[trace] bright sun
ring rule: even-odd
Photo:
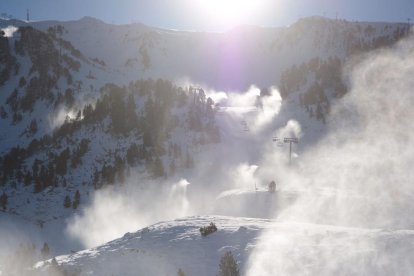
[[[243,24],[248,24],[257,17],[260,12],[264,7],[263,2],[265,1],[257,0],[194,0],[203,13],[208,16],[209,20],[214,21],[219,25],[222,25],[226,27],[232,27],[236,25]]]

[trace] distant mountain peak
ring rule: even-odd
[[[85,16],[80,19],[79,18],[79,22],[86,23],[105,23],[105,22],[101,20],[94,17],[89,16]]]

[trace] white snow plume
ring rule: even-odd
[[[14,26],[9,26],[5,28],[0,29],[5,32],[4,36],[6,37],[10,37],[9,38],[13,37],[14,33],[18,30],[18,28]]]
[[[65,108],[60,108],[60,109],[52,113],[48,118],[49,128],[52,130],[57,128],[63,125],[66,120],[71,120],[75,119],[77,115],[77,111],[73,110],[75,109],[68,110]]]
[[[190,203],[187,197],[187,188],[190,184],[187,180],[183,179],[180,180],[180,181],[174,184],[173,185],[169,193],[168,197],[167,202],[174,205],[174,211],[173,211],[176,215],[178,217],[182,217],[188,215],[190,212]]]
[[[275,174],[274,168],[276,164],[279,168],[277,171],[278,173],[290,169],[285,166],[289,164],[289,144],[284,141],[285,138],[294,138],[298,139],[299,144],[302,136],[302,128],[299,122],[291,119],[292,120],[287,121],[286,125],[275,130],[268,134],[267,141],[262,143],[263,153],[261,163],[260,161],[261,172],[265,171],[270,165],[270,168],[269,174]],[[293,142],[292,149],[292,160],[298,157],[297,152],[297,144]]]
[[[206,92],[206,97],[210,97],[215,103],[218,103],[226,101],[228,98],[227,93],[226,93],[223,91],[215,91],[211,90]]]
[[[229,169],[226,177],[222,176],[222,178],[228,179],[229,185],[226,187],[230,189],[249,191],[255,191],[255,185],[259,180],[256,173],[258,169],[258,165],[253,165],[246,163],[242,163],[233,167],[229,167]],[[228,193],[226,191],[217,197],[220,198],[224,194]]]
[[[238,107],[251,107],[256,105],[257,98],[260,94],[260,89],[253,85],[249,88],[249,90],[245,92],[231,92],[227,93],[228,95],[228,105]]]
[[[40,260],[40,249],[34,244],[38,243],[38,239],[35,239],[24,234],[20,226],[13,225],[7,221],[3,222],[0,222],[0,275],[30,275],[29,270],[35,263]]]
[[[269,91],[269,95],[263,96],[260,100],[260,108],[254,123],[254,130],[255,132],[261,129],[266,126],[273,121],[275,117],[279,114],[282,104],[282,100],[281,96],[279,92],[275,87],[271,87]]]
[[[261,131],[270,124],[279,113],[282,105],[282,99],[278,90],[274,87],[268,88],[268,94],[261,96],[261,92],[259,88],[253,85],[246,92],[220,92],[210,91],[206,94],[209,96],[222,107],[227,108],[227,109],[241,114],[245,114],[249,113],[246,119],[246,123],[251,131],[255,133]]]
[[[293,138],[297,138],[299,139],[302,135],[301,125],[297,121],[293,120],[289,120],[286,125],[286,126],[281,128],[277,130],[274,137],[280,138],[281,139],[284,137]]]
[[[269,94],[264,96],[260,97],[260,89],[255,86],[251,86],[247,92],[243,93],[228,93],[228,104],[231,106],[243,108],[248,109],[256,108],[256,112],[251,115],[247,122],[252,132],[256,133],[262,130],[274,119],[279,112],[281,107],[282,101],[280,94],[277,89],[273,87],[269,89]]]
[[[253,115],[253,122],[257,117],[254,111],[245,112],[245,109],[256,109],[255,104],[260,93],[257,88],[252,88],[246,93],[241,94],[231,93],[226,94],[207,91],[207,95],[218,95],[222,98],[227,98],[229,111],[224,114],[216,114],[219,126],[225,128],[228,133],[223,133],[220,146],[211,146],[209,151],[192,152],[194,159],[198,160],[191,172],[183,172],[191,184],[190,187],[186,179],[174,183],[170,180],[156,181],[136,180],[143,179],[142,174],[131,177],[127,185],[116,184],[116,188],[108,188],[97,192],[90,206],[85,208],[81,214],[68,221],[68,233],[72,238],[80,240],[85,247],[91,247],[121,236],[126,232],[131,232],[161,220],[171,219],[194,214],[207,213],[214,209],[216,196],[225,189],[242,189],[254,191],[254,183],[259,182],[256,178],[255,174],[257,167],[248,157],[252,154],[256,154],[256,147],[261,147],[261,143],[250,143],[251,134],[243,131],[243,126],[240,122],[244,116],[248,122]],[[239,149],[245,149],[247,144],[255,146],[250,146],[251,152]],[[227,214],[227,206],[221,209],[221,214]],[[244,210],[246,206],[241,206],[239,210]],[[238,108],[243,109],[240,113]],[[265,108],[270,108],[267,104]],[[233,113],[232,108],[236,108]],[[188,186],[191,191],[187,191]]]
[[[96,192],[90,206],[86,207],[81,214],[71,218],[68,222],[67,232],[73,238],[79,240],[87,248],[93,247],[108,241],[118,238],[128,232],[134,232],[141,228],[162,220],[172,219],[192,214],[189,208],[189,203],[187,197],[187,187],[189,184],[184,178],[176,183],[163,183],[155,181],[146,181],[146,183],[133,183],[133,179],[138,179],[139,176],[130,177],[130,182],[121,186],[108,187]]]
[[[67,119],[68,121],[75,120],[81,120],[84,118],[82,110],[88,105],[91,105],[94,109],[97,99],[92,97],[84,97],[84,99],[78,99],[75,105],[70,108],[62,105],[57,108],[51,112],[48,116],[48,126],[51,131],[62,126]],[[77,118],[79,114],[81,116],[78,118]]]
[[[328,121],[329,133],[313,150],[303,153],[296,167],[291,168],[291,173],[284,175],[283,183],[288,187],[292,184],[298,192],[298,198],[293,204],[278,215],[278,221],[298,222],[306,230],[289,233],[279,228],[272,229],[262,235],[262,243],[251,255],[247,275],[396,275],[406,275],[414,272],[414,257],[412,244],[404,244],[404,239],[390,240],[387,235],[387,230],[402,229],[399,235],[412,235],[414,226],[414,170],[414,124],[412,120],[414,116],[414,38],[410,37],[389,49],[383,49],[372,53],[362,59],[350,72],[351,82],[351,90],[333,109]],[[380,238],[374,238],[366,231],[377,229],[386,229]],[[320,226],[324,231],[315,231],[314,224],[333,226]],[[337,229],[332,232],[330,228]]]

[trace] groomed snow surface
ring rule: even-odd
[[[121,238],[95,248],[55,258],[63,270],[78,275],[175,275],[180,268],[186,275],[217,275],[220,259],[226,251],[231,251],[238,263],[241,275],[410,275],[414,267],[414,231],[388,231],[372,229],[363,229],[311,224],[280,222],[274,220],[251,218],[216,216],[194,216],[155,224],[134,233],[127,233]],[[218,231],[204,237],[199,232],[200,226],[208,226],[212,221],[216,224]],[[37,263],[37,271],[44,273],[52,266],[47,262]]]

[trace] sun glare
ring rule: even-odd
[[[265,1],[251,0],[194,0],[199,9],[207,16],[208,20],[215,21],[216,25],[221,25],[224,27],[233,27],[237,25],[250,23],[259,16],[264,7],[263,2]]]

